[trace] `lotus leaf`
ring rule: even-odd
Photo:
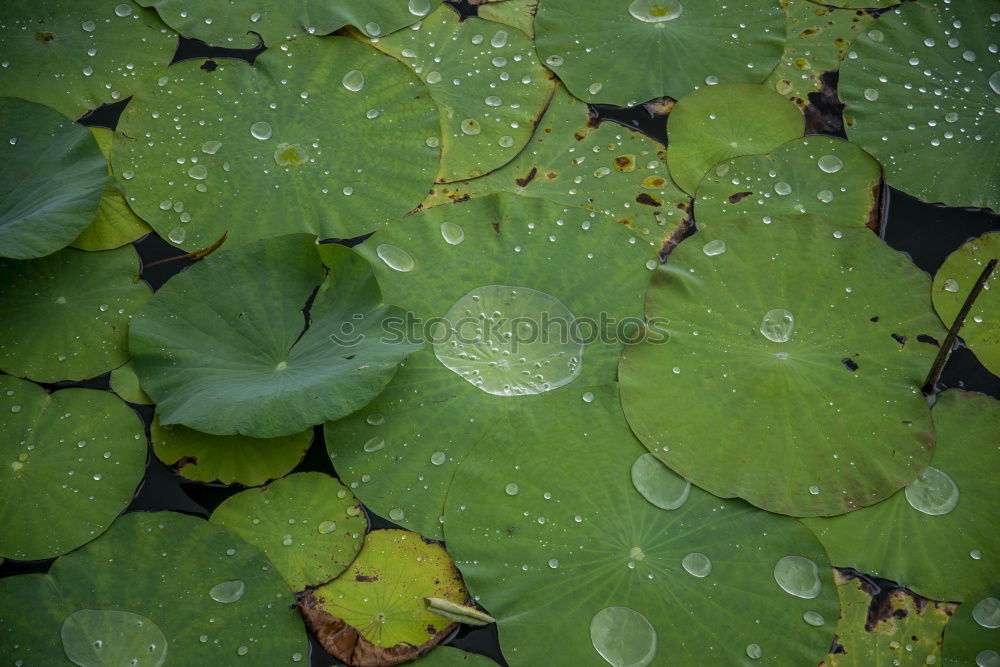
[[[974,664],[978,667],[993,667],[1000,657],[1000,586],[993,584],[988,588],[977,592],[970,597],[967,603],[961,605],[946,629],[945,642],[943,649],[944,665],[970,665]]]
[[[626,348],[619,370],[623,406],[633,432],[661,461],[693,483],[721,497],[739,496],[766,510],[799,516],[836,515],[875,503],[913,481],[930,461],[935,434],[927,404],[919,389],[938,349],[928,337],[943,339],[944,333],[929,307],[925,274],[863,227],[837,230],[808,218],[713,225],[682,242],[655,274],[646,298],[646,318],[669,318],[667,344],[642,343]]]
[[[131,324],[129,345],[143,389],[157,404],[160,425],[181,424],[212,435],[247,435],[264,439],[294,434],[326,419],[340,418],[357,410],[378,394],[395,373],[397,364],[420,345],[407,341],[391,341],[379,334],[389,322],[403,319],[403,310],[382,304],[380,291],[367,262],[340,245],[318,246],[313,237],[301,233],[259,241],[217,253],[172,279],[159,290]],[[349,327],[355,332],[351,339],[335,337]],[[330,271],[324,280],[324,263]]]
[[[131,363],[132,362],[128,362],[110,372],[109,381],[111,390],[125,401],[141,405],[152,405],[152,401],[141,389],[138,378]]]
[[[479,17],[485,19],[509,25],[522,31],[534,39],[534,18],[540,0],[503,0],[499,2],[486,3],[479,6],[477,12]]]

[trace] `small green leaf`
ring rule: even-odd
[[[353,494],[335,479],[319,472],[303,472],[276,480],[265,487],[246,490],[227,499],[216,508],[211,517],[212,522],[229,528],[265,553],[294,591],[299,591],[328,582],[346,569],[361,549],[367,527],[367,518]]]
[[[443,617],[452,621],[472,626],[482,626],[495,623],[496,619],[475,607],[456,603],[446,599],[434,597],[426,597],[425,601],[429,610]]]
[[[110,372],[109,382],[112,391],[124,400],[128,402],[143,405],[152,405],[153,401],[143,392],[139,384],[139,380],[130,361]]]

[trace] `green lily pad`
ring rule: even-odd
[[[830,227],[810,218],[709,226],[680,244],[655,275],[646,297],[646,318],[668,318],[666,343],[628,346],[619,367],[623,408],[634,433],[662,462],[693,483],[721,497],[739,496],[766,510],[798,516],[836,515],[876,503],[915,479],[930,461],[935,431],[920,387],[938,349],[917,339],[927,335],[943,340],[944,332],[928,306],[926,274],[866,229],[848,228],[832,232]]]
[[[749,84],[723,84],[700,88],[680,99],[669,115],[667,129],[670,148],[668,162],[672,179],[686,192],[693,193],[709,168],[733,157],[766,153],[787,142],[802,136],[804,129],[804,119],[800,110],[781,95],[761,86]]]
[[[950,327],[989,260],[1000,257],[1000,232],[991,232],[966,243],[950,255],[935,275],[932,295],[934,306],[944,323]],[[983,364],[996,375],[1000,375],[1000,271],[994,270],[972,308],[960,332],[969,348]]]
[[[830,7],[807,0],[780,0],[786,14],[786,39],[782,58],[766,80],[765,85],[772,88],[804,109],[811,104],[810,95],[824,90],[828,84],[821,79],[825,73],[839,71],[840,64],[857,35],[869,29],[876,19],[871,13]],[[865,0],[865,7],[875,6],[872,0]],[[894,0],[886,0],[888,4],[895,4]]]
[[[735,20],[720,20],[719,7],[714,4],[687,0],[637,0],[607,3],[572,0],[546,0],[541,2],[535,19],[536,45],[539,56],[563,80],[574,95],[588,102],[600,102],[628,106],[665,95],[678,99],[706,83],[733,82],[758,83],[764,80],[781,57],[784,39],[784,15],[777,3],[766,0],[735,0],[726,5],[725,15]]]
[[[534,39],[534,18],[537,11],[539,0],[503,0],[499,2],[486,3],[478,6],[478,17],[511,26],[520,30]]]
[[[1000,469],[1000,457],[996,445],[996,425],[1000,419],[1000,401],[980,394],[952,390],[940,394],[932,413],[937,430],[938,442],[930,468],[912,484],[881,503],[841,517],[805,520],[838,566],[851,567],[899,582],[921,595],[937,600],[964,600],[977,589],[1000,579],[1000,568],[994,555],[1000,551],[1000,521],[989,509],[995,497],[990,473]],[[925,548],[912,548],[913,544],[924,544]]]
[[[562,85],[557,87],[548,108],[540,120],[530,143],[511,163],[483,177],[446,185],[435,185],[423,204],[423,208],[499,192],[509,192],[547,199],[564,206],[577,208],[612,217],[639,237],[659,248],[690,213],[690,198],[672,182],[664,161],[666,153],[662,144],[641,133],[610,123],[598,123],[587,106],[568,93]]]
[[[847,107],[844,112],[847,136],[871,153],[884,166],[888,184],[927,201],[942,202],[949,205],[1000,208],[1000,163],[995,159],[1000,147],[1000,114],[995,112],[1000,100],[1000,63],[995,40],[1000,13],[987,11],[987,2],[948,3],[918,1],[905,3],[881,16],[871,31],[859,36],[841,67],[838,92]]]
[[[82,250],[103,250],[116,248],[139,239],[151,231],[149,225],[133,213],[125,200],[124,193],[116,184],[108,184],[104,188],[95,218],[79,235],[71,245]],[[109,159],[114,133],[106,128],[90,127],[92,132],[103,155]]]
[[[48,255],[68,245],[92,220],[98,208],[103,186],[108,179],[107,162],[89,131],[65,118],[53,110],[28,101],[12,98],[0,98],[0,124],[4,129],[4,140],[0,144],[0,257],[27,259]]]
[[[328,582],[346,569],[361,549],[367,527],[367,518],[356,498],[334,478],[320,472],[303,472],[276,480],[265,487],[246,490],[227,499],[214,510],[211,522],[227,527],[264,552],[294,591]]]
[[[813,627],[802,620],[806,611],[834,619],[837,612],[836,594],[823,549],[797,521],[759,511],[738,500],[721,500],[693,486],[686,501],[675,510],[663,510],[647,501],[629,482],[631,465],[645,451],[628,433],[615,384],[588,388],[594,399],[588,403],[570,394],[543,397],[545,409],[522,413],[521,419],[502,422],[477,445],[458,469],[447,501],[445,524],[448,543],[473,595],[496,617],[503,652],[511,666],[547,664],[554,636],[559,638],[560,663],[601,665],[601,654],[611,665],[684,664],[755,664],[746,658],[754,654],[764,664],[816,664],[830,644],[833,626]]]
[[[279,3],[262,2],[258,0],[210,0],[199,2],[188,0],[136,0],[142,5],[155,8],[165,22],[182,34],[214,45],[230,47],[255,47],[261,40],[268,46],[302,35],[326,35],[347,25],[353,25],[374,37],[388,34],[420,20],[440,4],[441,0],[292,0]]]
[[[401,30],[383,39],[372,40],[373,45],[409,66],[423,81],[440,111],[441,133],[426,139],[428,145],[441,146],[442,157],[437,177],[438,182],[448,182],[480,176],[506,164],[527,144],[537,122],[552,95],[555,81],[537,59],[531,40],[520,30],[474,17],[461,21],[455,10],[443,5],[411,30]]]
[[[412,660],[426,653],[451,633],[456,625],[426,609],[425,597],[439,597],[461,604],[466,602],[468,597],[460,575],[451,558],[441,545],[425,540],[418,534],[401,530],[375,530],[367,535],[361,552],[344,574],[323,586],[306,592],[300,602],[300,608],[309,628],[327,651],[348,664],[393,665]]]
[[[226,529],[197,518],[171,512],[146,513],[138,511],[119,518],[103,537],[57,560],[47,574],[29,574],[0,579],[0,653],[13,664],[58,666],[75,664],[68,659],[65,648],[78,648],[81,641],[105,641],[112,647],[123,638],[119,633],[109,637],[91,636],[73,615],[87,609],[97,613],[126,612],[146,619],[166,637],[165,665],[229,664],[271,666],[301,661],[308,652],[308,643],[301,622],[292,607],[295,598],[263,553]],[[242,591],[238,599],[223,603],[212,598],[211,590],[223,582]],[[159,647],[141,657],[137,665],[156,665],[147,659],[159,654]]]
[[[538,393],[565,392],[580,400],[585,385],[613,380],[623,343],[641,324],[641,300],[656,253],[638,242],[621,225],[540,199],[501,194],[426,210],[374,235],[356,250],[371,259],[388,300],[405,305],[426,337],[436,343],[410,356],[386,390],[361,411],[325,427],[327,449],[340,476],[372,511],[431,537],[441,537],[440,517],[454,470],[472,446],[498,421],[521,418],[537,404]],[[479,366],[465,367],[461,349],[440,335],[441,317],[454,324],[483,312],[483,325],[491,327],[498,351],[486,353]],[[506,340],[507,325],[518,317],[538,335],[545,316],[548,341],[528,331]],[[410,259],[404,266],[394,261],[400,252]]]
[[[100,535],[129,503],[144,472],[147,452],[142,423],[130,408],[108,392],[77,388],[66,389],[50,394],[33,383],[9,376],[0,376],[0,445],[3,461],[0,482],[0,554],[9,558],[28,560],[54,557],[72,550]]]
[[[845,227],[860,227],[877,224],[882,173],[879,164],[866,152],[852,143],[834,137],[808,136],[785,143],[766,155],[741,156],[719,164],[710,170],[699,186],[696,195],[698,222],[703,223],[751,218],[765,221],[780,216],[817,216],[830,223]]]
[[[67,249],[46,257],[25,261],[0,260],[0,371],[44,382],[91,378],[123,364],[128,358],[126,343],[128,326],[133,314],[150,298],[151,290],[139,277],[139,258],[133,247],[122,248],[96,253]]]
[[[415,663],[427,667],[487,667],[497,665],[494,661],[482,655],[472,653],[449,646],[438,646],[424,657],[418,659]]]
[[[961,605],[948,625],[943,649],[944,665],[975,665],[989,667],[993,667],[1000,658],[1000,619],[997,614],[1000,607],[1000,586],[993,584],[988,588],[973,594],[965,604]]]
[[[879,584],[855,573],[835,571],[834,576],[841,602],[841,616],[837,629],[836,650],[829,652],[822,667],[866,667],[879,664],[918,666],[938,664],[940,657],[943,632],[958,604],[951,602],[941,602],[927,599],[901,587],[882,589]]]
[[[143,405],[152,405],[153,401],[143,392],[140,386],[138,378],[130,361],[110,372],[109,381],[110,387],[112,391],[124,400],[128,402]]]
[[[314,238],[301,233],[259,241],[213,255],[167,282],[131,322],[129,347],[143,388],[156,403],[161,425],[181,424],[210,435],[246,435],[263,439],[295,434],[326,419],[336,419],[356,411],[376,396],[395,374],[398,363],[420,345],[409,341],[385,342],[379,332],[405,314],[400,308],[384,305],[369,264],[342,245],[317,245]],[[324,263],[330,271],[324,280]]]
[[[4,4],[4,23],[0,28],[0,87],[5,93],[49,106],[74,120],[100,105],[126,99],[140,87],[146,78],[162,73],[170,63],[177,47],[177,35],[160,21],[155,12],[141,8],[129,0],[6,0]]]
[[[179,474],[194,481],[257,486],[286,475],[302,460],[311,443],[312,429],[307,429],[295,434],[273,438],[252,438],[244,436],[209,435],[178,425],[162,425],[155,417],[149,430],[155,455],[166,465]]]
[[[425,138],[440,133],[437,109],[427,95],[427,89],[404,65],[353,39],[342,37],[305,37],[262,53],[252,66],[240,60],[221,61],[214,70],[197,61],[178,62],[163,78],[138,92],[122,114],[112,153],[112,165],[124,188],[130,206],[162,236],[187,251],[209,246],[227,232],[230,245],[301,230],[323,237],[354,237],[368,232],[416,207],[431,185],[438,166],[438,150],[425,146]],[[219,215],[219,201],[226,201],[226,215]]]

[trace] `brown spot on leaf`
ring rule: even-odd
[[[545,174],[546,178],[550,180],[554,179],[558,177],[558,172],[552,171],[550,171]]]
[[[669,233],[665,235],[658,256],[660,263],[665,262],[675,247],[694,232],[693,224],[689,218],[685,218],[678,223]]]
[[[641,181],[641,186],[650,189],[662,189],[666,184],[666,179],[659,176],[650,176]]]
[[[537,167],[533,166],[529,172],[526,177],[520,178],[515,178],[515,183],[521,187],[525,187],[536,177],[537,173]]]
[[[662,206],[663,202],[659,197],[646,193],[639,193],[635,199],[636,202],[648,206],[657,207]]]
[[[583,131],[577,130],[579,131],[574,132],[574,136],[577,141],[581,141],[585,139],[587,135],[587,133]]]
[[[34,38],[38,41],[46,43],[50,42],[56,39],[56,35],[51,32],[37,32]]]
[[[500,234],[500,222],[495,220],[492,224],[493,229],[496,234]]]
[[[732,194],[728,198],[729,204],[735,204],[739,202],[746,197],[751,195],[754,193],[751,191],[743,191]]]
[[[368,576],[368,575],[357,574],[355,577],[355,581],[360,582],[366,583],[375,582],[379,581],[379,576],[375,575]]]
[[[622,155],[614,158],[614,165],[616,170],[620,172],[632,172],[635,168],[635,157],[632,155]]]

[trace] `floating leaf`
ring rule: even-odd
[[[402,309],[384,305],[369,264],[346,248],[335,245],[316,246],[315,239],[302,233],[255,242],[213,255],[167,282],[136,317],[130,328],[130,348],[143,389],[155,400],[161,425],[180,424],[213,435],[243,434],[264,439],[294,434],[324,420],[346,416],[369,402],[395,374],[397,364],[420,345],[407,341],[387,342],[381,334],[390,322],[404,319]],[[324,280],[324,262],[330,273]]]
[[[65,652],[67,640],[72,647],[82,639],[105,640],[110,644],[122,636],[90,637],[74,615],[82,610],[136,614],[154,624],[167,640],[165,665],[187,665],[230,664],[270,666],[299,661],[308,653],[308,640],[292,607],[295,600],[287,586],[262,553],[226,529],[196,518],[172,512],[137,512],[120,517],[103,537],[55,561],[48,574],[28,574],[0,579],[0,654],[15,665],[20,660],[25,665],[72,665]],[[210,592],[222,583],[240,594],[227,602],[214,600]]]
[[[601,655],[612,664],[744,664],[749,653],[759,652],[763,662],[782,665],[815,663],[829,646],[833,627],[813,627],[802,620],[807,610],[834,619],[837,609],[833,584],[822,548],[797,521],[761,512],[738,500],[720,500],[694,487],[681,507],[667,512],[648,502],[629,482],[629,466],[645,450],[628,435],[615,384],[591,388],[591,403],[567,393],[540,398],[546,409],[520,413],[520,419],[502,422],[482,439],[458,469],[447,500],[445,526],[449,545],[473,594],[496,618],[503,652],[512,666],[547,664],[554,636],[559,638],[560,664],[599,664]],[[804,566],[790,582],[781,565],[790,555]]]
[[[370,509],[433,538],[441,535],[440,517],[453,472],[469,450],[498,421],[521,418],[537,404],[537,392],[566,391],[580,401],[582,385],[612,381],[623,344],[641,325],[641,296],[655,262],[652,251],[640,244],[619,224],[538,199],[503,194],[426,210],[374,235],[356,250],[372,260],[388,300],[407,305],[425,336],[438,342],[410,356],[386,390],[360,412],[326,426],[326,444],[337,471]],[[466,325],[477,317],[498,350],[477,352],[450,344],[437,327],[446,315],[450,322]],[[544,316],[548,323],[548,342],[526,330],[516,338],[505,338],[513,321],[540,331]],[[482,360],[466,367],[460,354],[471,352]],[[409,263],[400,266],[393,257],[404,252]]]
[[[546,0],[540,3],[535,23],[536,45],[540,57],[563,80],[574,95],[586,101],[629,105],[666,95],[677,99],[706,83],[733,82],[759,83],[764,80],[781,56],[784,38],[784,15],[777,3],[763,0],[736,0],[727,4],[726,16],[739,17],[739,21],[720,20],[719,7],[714,4],[687,0],[633,0],[612,5],[574,0]]]
[[[665,153],[663,145],[643,134],[614,124],[598,122],[586,105],[570,95],[563,86],[559,85],[528,146],[509,164],[483,177],[458,183],[434,186],[424,203],[424,207],[500,192],[509,192],[547,199],[562,205],[611,216],[638,236],[659,248],[688,215],[691,199],[671,181],[664,161]]]
[[[866,229],[850,228],[831,233],[829,226],[810,218],[709,226],[681,244],[654,276],[646,298],[646,318],[670,318],[662,328],[670,341],[658,344],[647,342],[626,348],[619,370],[624,411],[634,432],[659,459],[693,483],[721,497],[739,496],[764,509],[797,516],[836,515],[875,503],[912,481],[930,460],[935,435],[927,405],[919,388],[938,348],[922,340],[945,335],[929,308],[926,276],[900,253],[892,250]]]
[[[540,116],[551,98],[555,82],[536,58],[531,40],[521,31],[473,17],[461,21],[455,10],[444,5],[411,30],[400,31],[383,39],[372,40],[373,45],[409,66],[423,81],[440,111],[441,132],[426,139],[428,145],[441,146],[442,155],[437,181],[448,182],[480,176],[508,163],[527,143]],[[369,113],[381,114],[381,108],[374,107]]]
[[[314,590],[307,591],[300,601],[300,608],[309,628],[328,652],[348,664],[394,665],[414,659],[426,653],[440,642],[455,628],[455,624],[427,610],[424,598],[431,596],[464,603],[467,596],[461,577],[450,557],[441,545],[425,540],[415,533],[393,529],[372,531],[366,537],[363,549],[347,571],[338,578]]]
[[[881,16],[873,28],[857,39],[841,70],[838,92],[846,105],[845,120],[848,137],[870,152],[885,166],[887,183],[924,200],[952,205],[1000,208],[1000,163],[994,158],[1000,149],[1000,116],[995,110],[1000,100],[1000,60],[994,40],[1000,15],[979,2],[947,3],[907,2]]]
[[[64,389],[51,394],[33,383],[9,376],[0,376],[0,444],[4,462],[0,490],[0,555],[21,560],[49,558],[68,552],[100,535],[129,503],[144,472],[147,452],[141,421],[131,409],[108,392],[77,388]]]
[[[279,3],[261,3],[253,0],[136,0],[142,5],[155,8],[165,22],[182,34],[214,45],[232,47],[255,47],[261,39],[268,47],[281,41],[308,34],[327,35],[347,25],[353,25],[373,37],[390,33],[420,20],[439,4],[442,0],[291,0]]]
[[[438,162],[438,151],[425,146],[425,138],[440,133],[437,109],[427,97],[426,87],[403,66],[367,45],[345,37],[306,37],[264,52],[252,65],[232,59],[213,67],[192,60],[176,64],[165,77],[138,92],[122,114],[111,160],[131,207],[163,237],[188,251],[208,246],[227,232],[229,245],[301,230],[323,237],[351,237],[366,233],[416,207],[432,183]],[[219,201],[227,202],[225,215],[219,215]],[[377,118],[366,117],[372,108],[381,110]]]
[[[261,439],[237,435],[233,436],[208,435],[179,425],[162,426],[156,418],[149,429],[155,455],[165,464],[179,474],[194,481],[205,482],[218,481],[227,484],[260,485],[289,473],[302,459],[309,447],[312,437],[312,429],[281,437]]]
[[[696,192],[698,223],[729,221],[744,218],[766,221],[781,216],[815,215],[830,223],[845,227],[860,227],[877,224],[879,196],[881,188],[881,167],[871,156],[854,144],[834,137],[808,136],[783,144],[767,155],[742,156],[719,164],[709,171]]]
[[[132,246],[96,253],[67,249],[46,257],[27,261],[0,260],[0,367],[4,372],[45,382],[91,378],[123,364],[128,358],[126,347],[127,330],[132,316],[150,297],[152,291],[139,277],[139,258]]]
[[[934,306],[946,326],[951,326],[986,265],[992,258],[1000,258],[1000,232],[991,232],[965,243],[948,257],[935,275],[932,295]],[[1000,270],[995,269],[977,298],[961,330],[960,334],[970,349],[983,364],[996,375],[1000,375]]]
[[[834,576],[841,602],[841,617],[837,626],[838,632],[833,649],[828,655],[820,667],[865,667],[878,664],[907,665],[932,665],[939,661],[943,630],[957,607],[957,603],[929,600],[900,586],[890,586],[890,582],[872,580],[855,572],[834,570]],[[821,620],[811,616],[806,622],[817,622]]]
[[[780,0],[786,14],[786,39],[782,58],[764,84],[772,88],[804,109],[813,104],[811,95],[822,91],[829,92],[830,82],[823,80],[823,75],[838,71],[841,61],[857,35],[871,27],[876,18],[872,14],[820,5],[810,0]],[[876,2],[864,0],[865,7],[875,6]],[[896,4],[891,0],[887,0],[886,4]]]
[[[82,250],[103,250],[116,248],[140,238],[151,231],[149,225],[133,213],[126,202],[122,190],[115,184],[108,184],[104,188],[96,215],[87,228],[84,229],[71,245]],[[106,158],[110,158],[110,152],[114,134],[111,130],[91,126],[90,130],[93,134],[101,151]]]
[[[1000,470],[1000,457],[996,445],[996,425],[1000,419],[1000,401],[980,394],[954,390],[941,393],[933,410],[938,442],[931,465],[915,482],[879,504],[839,517],[828,519],[810,519],[805,522],[824,544],[834,563],[897,581],[923,596],[941,600],[965,600],[973,591],[1000,579],[1000,567],[995,556],[1000,550],[1000,521],[989,509],[994,499],[992,473]],[[906,547],[910,543],[928,545],[919,549]]]
[[[981,590],[970,596],[968,601],[960,606],[946,629],[945,642],[943,649],[944,665],[970,665],[974,664],[978,667],[993,667],[1000,659],[1000,592],[1000,587],[994,584],[987,588]]]
[[[497,663],[487,657],[449,646],[439,646],[415,662],[423,667],[494,667]],[[517,0],[506,0],[502,4],[509,4]]]
[[[102,189],[108,178],[106,161],[89,131],[46,107],[14,98],[0,98],[0,124],[5,132],[0,145],[0,257],[27,259],[48,255],[68,245],[92,220],[98,208]]]
[[[131,363],[132,362],[128,362],[110,372],[109,381],[111,390],[125,401],[132,403],[143,405],[153,405],[152,401],[141,389],[138,378]]]
[[[680,99],[669,115],[667,128],[670,147],[668,162],[672,178],[685,192],[694,193],[703,177],[712,166],[736,156],[766,153],[786,142],[803,136],[804,120],[801,111],[780,95],[764,87],[750,84],[723,84],[716,86],[706,86],[691,93]]]
[[[302,472],[277,480],[262,488],[246,490],[223,501],[212,514],[211,521],[229,528],[265,553],[294,591],[328,582],[346,569],[361,549],[367,527],[367,519],[357,499],[335,479],[318,472]]]
[[[534,18],[540,0],[501,0],[503,1],[483,4],[478,7],[477,13],[479,17],[514,27],[526,33],[529,37],[534,38]]]
[[[148,78],[164,71],[171,61],[177,46],[177,36],[158,19],[155,12],[141,8],[130,0],[4,0],[4,22],[0,27],[0,87],[5,93],[49,106],[74,120],[100,105],[126,99]],[[38,120],[29,114],[23,121],[32,122]],[[59,180],[60,185],[66,186],[71,179]]]

